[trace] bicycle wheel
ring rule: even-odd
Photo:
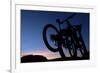
[[[75,49],[73,44],[68,48],[70,56],[73,57],[75,53]]]
[[[84,47],[82,42],[80,42],[80,47],[79,48],[81,49],[79,49],[83,57],[88,55],[86,48]]]
[[[71,37],[68,37],[68,45],[67,43],[68,48],[67,46],[70,56],[73,57],[75,54],[75,46],[73,42],[72,41]]]
[[[83,39],[81,33],[79,33],[80,37],[79,38],[79,45],[80,51],[83,57],[88,56],[88,53]]]
[[[55,43],[52,41],[50,36],[53,34],[55,35],[59,34],[59,33],[56,27],[51,24],[48,24],[44,27],[43,32],[43,39],[46,46],[50,51],[57,52],[58,51],[58,47],[56,46],[55,45],[56,41]]]

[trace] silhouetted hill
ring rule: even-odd
[[[47,61],[47,58],[43,56],[39,55],[26,55],[28,56],[23,56],[21,59],[21,63],[32,62],[42,62]]]
[[[49,60],[45,57],[40,55],[27,55],[22,57],[21,59],[21,63],[25,63],[34,62],[42,62],[55,61],[69,61],[73,60],[71,61],[78,60],[89,60],[89,54],[83,57],[69,57],[61,58],[57,58]]]

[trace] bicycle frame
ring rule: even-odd
[[[54,52],[60,51],[59,52],[62,58],[65,58],[65,54],[64,54],[62,46],[64,46],[64,47],[69,49],[70,55],[74,57],[77,57],[77,49],[80,48],[80,51],[84,57],[87,57],[88,52],[87,51],[86,47],[81,34],[81,25],[71,25],[70,21],[68,20],[74,17],[73,16],[77,15],[75,13],[73,14],[66,19],[62,21],[59,20],[61,19],[56,19],[57,24],[58,22],[59,28],[58,30],[54,25],[50,24],[47,24],[44,29],[43,31],[43,35],[44,41],[46,45],[48,48],[49,49]],[[45,34],[46,36],[46,32],[48,28],[54,28],[52,29],[56,30],[57,34],[54,34],[50,35],[51,40],[55,41],[57,43],[55,45],[59,48],[54,49],[50,46],[47,40]],[[61,24],[64,24],[65,23],[69,26],[64,29],[61,29]],[[71,49],[73,49],[73,54],[71,53]],[[83,48],[84,52],[82,50]]]
[[[79,39],[83,44],[83,46],[86,53],[87,53],[86,47],[81,34],[81,25],[71,25],[70,21],[68,20],[70,19],[74,16],[76,15],[74,14],[71,15],[71,16],[66,19],[62,21],[61,21],[58,19],[56,19],[57,24],[58,22],[59,28],[59,33],[61,34],[58,34],[58,38],[60,35],[61,37],[60,36],[61,39],[57,41],[61,41],[61,40],[65,42],[61,42],[61,44],[66,45],[65,43],[67,43],[63,40],[62,35],[63,37],[62,30],[63,30],[64,30],[64,29],[60,29],[62,28],[61,27],[60,25],[64,23],[65,21],[68,26],[69,27],[65,28],[66,31],[67,29],[72,29],[71,32],[72,30],[72,35],[71,33],[70,37],[73,38],[73,42],[76,46],[75,45],[75,49],[79,48]],[[76,49],[75,51],[75,55],[73,56],[76,56]],[[79,38],[77,35],[78,32]],[[67,33],[68,32],[66,32],[66,33]],[[67,37],[67,36],[66,35],[66,37]]]

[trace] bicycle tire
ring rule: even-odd
[[[55,26],[51,24],[48,24],[44,27],[43,32],[43,39],[46,46],[49,50],[55,52],[59,51],[58,48],[54,48],[50,46],[47,40],[46,33],[48,29],[49,28],[53,28],[58,34],[59,32]]]

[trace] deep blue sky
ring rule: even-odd
[[[66,18],[72,14],[74,13],[72,12],[58,12],[42,11],[26,10],[21,10],[21,52],[29,52],[34,51],[32,52],[37,51],[44,50],[46,49],[47,51],[47,49],[43,41],[42,33],[43,29],[44,26],[49,23],[54,25],[57,26],[59,25],[56,23],[56,19],[58,18],[62,20]],[[80,24],[82,24],[82,34],[87,48],[89,48],[89,13],[76,13],[76,16],[72,17],[74,18],[70,20],[73,25]],[[64,25],[66,24],[62,25],[62,26],[66,26]]]

